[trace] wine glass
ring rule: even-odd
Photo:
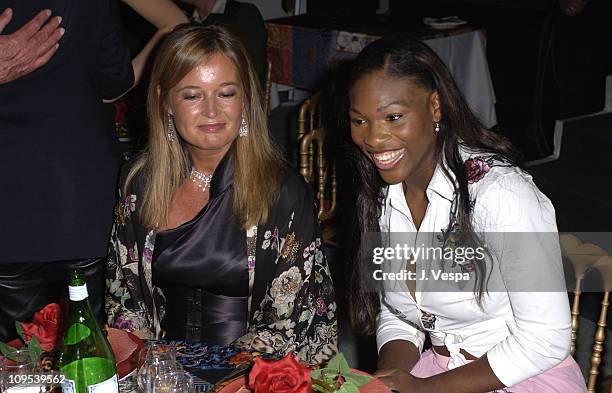
[[[0,363],[0,391],[7,393],[14,393],[18,392],[27,393],[39,393],[41,390],[41,385],[27,384],[27,375],[30,375],[38,370],[38,359],[35,353],[28,349],[20,349],[12,352],[10,358],[1,358]]]
[[[186,372],[181,370],[158,370],[158,374],[149,374],[146,391],[148,393],[195,393],[193,377]]]
[[[145,347],[139,352],[137,377],[138,385],[144,391],[147,383],[147,376],[150,374],[156,375],[162,371],[177,371],[182,369],[176,358],[176,349],[173,345],[163,344],[151,341],[146,343]]]

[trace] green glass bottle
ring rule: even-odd
[[[86,281],[80,270],[73,270],[70,275],[69,288],[70,311],[66,326],[60,363],[60,372],[66,376],[66,380],[62,387],[64,393],[118,393],[118,383],[115,360],[111,347],[94,316],[89,302]]]

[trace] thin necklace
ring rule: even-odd
[[[190,177],[195,184],[204,192],[205,192],[207,188],[210,188],[211,181],[212,179],[212,175],[207,175],[203,173],[198,171],[193,167],[192,168],[190,173]]]

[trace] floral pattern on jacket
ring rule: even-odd
[[[270,209],[268,222],[247,230],[247,245],[249,273],[249,317],[247,333],[232,344],[250,350],[284,355],[290,352],[297,353],[302,361],[312,364],[326,363],[337,351],[336,305],[330,271],[321,248],[321,239],[313,202],[306,185],[298,175],[290,173],[282,184],[278,200]],[[137,214],[139,199],[138,191],[130,190],[130,194],[120,198],[115,211],[115,218],[110,241],[107,268],[106,310],[110,326],[137,332],[155,340],[163,337],[160,321],[164,317],[165,301],[162,291],[153,286],[151,266],[156,231],[143,229]]]

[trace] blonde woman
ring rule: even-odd
[[[121,192],[109,249],[106,309],[110,325],[136,332],[143,337],[177,339],[223,345],[238,345],[254,350],[283,354],[297,352],[302,360],[314,364],[323,362],[336,352],[337,335],[334,294],[328,266],[320,248],[321,240],[311,196],[303,180],[286,166],[271,144],[256,76],[241,43],[221,27],[181,26],[164,40],[153,68],[148,95],[149,143],[144,153],[123,171]]]

